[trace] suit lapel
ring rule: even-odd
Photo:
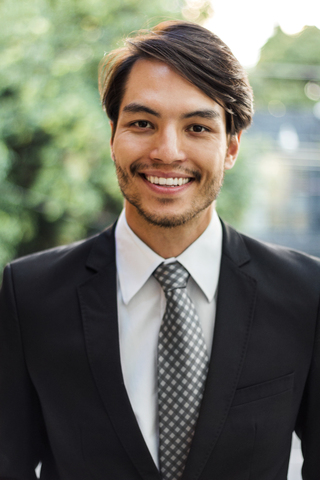
[[[182,480],[194,480],[198,479],[210,455],[214,453],[214,448],[224,425],[236,388],[245,356],[253,316],[256,293],[256,282],[242,270],[242,266],[251,261],[243,241],[239,234],[230,228],[224,227],[223,250],[218,290],[216,318],[213,345],[205,393],[192,446]],[[120,362],[119,339],[117,316],[117,298],[114,231],[110,229],[98,236],[87,263],[88,268],[93,272],[90,278],[78,289],[88,356],[94,378],[106,409],[117,433],[126,451],[143,478],[150,480],[159,480],[160,476],[142,436],[130,404],[124,384]]]
[[[143,478],[151,480],[159,480],[159,474],[145,443],[134,414],[125,388],[122,374],[120,358],[118,325],[117,316],[117,297],[114,228],[101,233],[97,238],[86,266],[92,270],[92,276],[78,288],[86,344],[89,361],[94,378],[103,402],[116,431],[127,453]]]
[[[216,318],[213,345],[205,392],[197,426],[187,463],[183,476],[183,480],[195,480],[199,477],[211,453],[214,455],[214,448],[228,414],[240,375],[245,356],[253,316],[256,294],[256,281],[242,271],[241,267],[250,260],[247,250],[240,235],[229,227],[224,226],[223,250],[218,290]]]

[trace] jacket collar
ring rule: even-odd
[[[242,236],[232,228],[223,224],[223,247],[217,299],[217,308],[212,351],[206,385],[196,430],[182,480],[194,480],[199,478],[209,458],[215,455],[215,447],[224,426],[237,387],[245,357],[253,319],[256,296],[256,281],[244,272],[243,266],[251,260]]]
[[[256,281],[243,271],[242,266],[251,260],[242,236],[230,227],[223,224],[223,249],[218,290],[216,319],[212,351],[208,376],[197,427],[185,470],[183,476],[183,480],[194,480],[198,479],[210,456],[215,454],[215,446],[222,430],[233,399],[244,361],[253,317],[256,294]],[[124,384],[121,370],[117,313],[117,299],[114,226],[97,236],[87,261],[87,267],[95,272],[78,290],[81,309],[88,356],[92,372],[105,407],[123,446],[143,479],[147,480],[159,480],[159,473],[146,446],[132,410]]]

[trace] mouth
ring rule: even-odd
[[[190,177],[163,177],[151,176],[145,175],[146,180],[150,183],[156,185],[175,187],[184,185],[192,181],[194,179]]]

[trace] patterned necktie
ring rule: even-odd
[[[208,367],[208,355],[201,326],[193,303],[187,293],[186,289],[189,273],[179,262],[160,265],[153,274],[163,288],[167,301],[166,308],[159,333],[158,350],[158,398],[159,420],[159,454],[161,475],[164,480],[178,480],[182,475],[190,448],[201,404]]]

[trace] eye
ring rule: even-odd
[[[138,120],[140,121],[133,122],[132,125],[142,129],[152,128],[152,126],[150,122],[145,120]]]
[[[189,127],[188,130],[194,133],[202,133],[210,130],[207,128],[203,126],[198,124],[194,124]]]

